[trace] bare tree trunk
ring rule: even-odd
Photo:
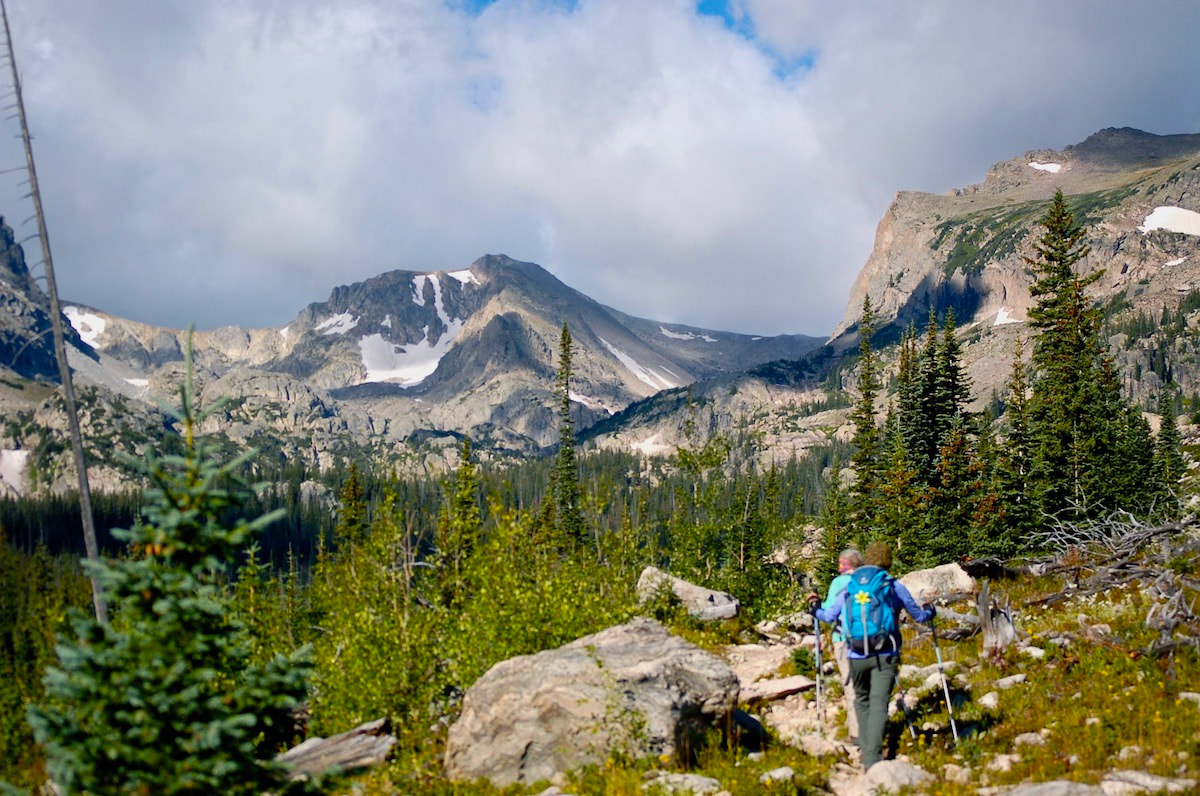
[[[0,14],[3,20],[17,110],[26,157],[30,188],[43,255],[56,359],[58,363],[75,464],[78,475],[80,507],[87,559],[97,563],[99,556],[86,465],[72,379],[66,353],[65,339],[48,235],[41,202],[30,137],[23,102],[20,79],[4,0],[0,0]],[[103,593],[95,574],[90,574],[96,620],[102,624],[107,622],[107,610]]]
[[[1006,647],[1017,639],[1017,633],[1013,622],[1009,605],[998,605],[990,596],[989,585],[985,580],[981,586],[978,598],[978,610],[983,636],[983,651],[989,657],[997,657],[1003,654]]]

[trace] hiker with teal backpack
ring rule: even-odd
[[[816,607],[821,598],[815,593],[808,598],[818,620],[828,623],[840,623],[847,645],[847,653],[855,694],[855,707],[859,728],[859,742],[864,770],[882,760],[882,745],[889,701],[897,676],[902,641],[899,626],[899,610],[903,607],[916,622],[931,622],[936,612],[930,604],[918,605],[907,588],[887,573],[892,564],[891,550],[884,542],[874,542],[866,550],[865,565],[852,572],[847,586],[826,607]]]
[[[832,631],[833,656],[837,666],[843,687],[846,715],[847,732],[851,739],[857,741],[858,735],[858,727],[853,682],[851,676],[848,655],[848,647],[841,626],[837,624]],[[849,548],[840,553],[838,557],[838,574],[830,583],[827,595],[821,607],[829,609],[836,597],[847,588],[851,579],[851,574],[864,563],[862,555],[857,549]]]

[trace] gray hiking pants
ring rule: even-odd
[[[882,746],[884,731],[888,717],[888,706],[897,675],[899,660],[899,653],[885,653],[862,659],[850,659],[851,677],[854,685],[856,710],[859,728],[859,744],[864,770],[882,759]]]

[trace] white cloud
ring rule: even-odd
[[[868,3],[842,6],[791,0],[743,0],[759,39],[753,42],[696,13],[691,0],[580,0],[574,14],[545,3],[500,0],[473,18],[438,0],[231,0],[217,4],[128,0],[99,4],[41,0],[10,9],[62,294],[109,312],[168,325],[280,325],[334,287],[391,269],[458,270],[488,251],[540,262],[573,287],[629,313],[670,323],[754,333],[828,332],[844,310],[850,284],[870,250],[875,226],[897,189],[944,190],[982,179],[989,165],[1033,149],[1062,148],[1103,127],[1131,125],[1157,133],[1200,132],[1200,84],[1178,76],[1200,72],[1200,6],[1189,2],[1058,4]],[[16,175],[0,183],[0,211],[12,221],[29,215]],[[813,58],[813,69],[779,80],[769,52]],[[19,142],[0,136],[0,167],[20,164]]]

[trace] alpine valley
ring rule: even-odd
[[[583,448],[636,450],[648,455],[671,455],[680,444],[718,432],[746,432],[763,461],[784,461],[848,435],[857,319],[868,295],[882,326],[876,337],[885,365],[895,360],[894,343],[904,328],[953,307],[977,409],[997,397],[1011,366],[1015,339],[1025,338],[1031,276],[1025,261],[1050,198],[1060,188],[1085,228],[1092,251],[1082,266],[1105,273],[1090,289],[1104,308],[1109,344],[1128,397],[1146,404],[1169,379],[1191,400],[1200,388],[1200,314],[1200,134],[1159,136],[1127,128],[1103,130],[1062,151],[1037,150],[992,167],[983,182],[945,195],[900,192],[879,223],[873,251],[854,284],[844,318],[827,341],[800,335],[755,337],[635,318],[593,301],[538,266],[495,254],[437,271],[391,271],[361,283],[335,287],[327,300],[308,305],[284,327],[261,329],[227,327],[193,334],[194,370],[202,402],[227,401],[203,426],[236,448],[254,446],[267,455],[323,468],[359,455],[401,471],[440,471],[453,465],[462,435],[486,458],[538,456],[556,444],[555,374],[559,333],[565,322],[573,338],[572,410]],[[115,490],[135,477],[129,459],[172,432],[169,406],[185,371],[188,331],[149,326],[77,302],[64,308],[71,329],[69,358],[80,386],[82,419],[95,488]],[[74,481],[49,334],[48,302],[28,272],[21,249],[5,225],[0,239],[0,491],[27,493],[67,490]]]

